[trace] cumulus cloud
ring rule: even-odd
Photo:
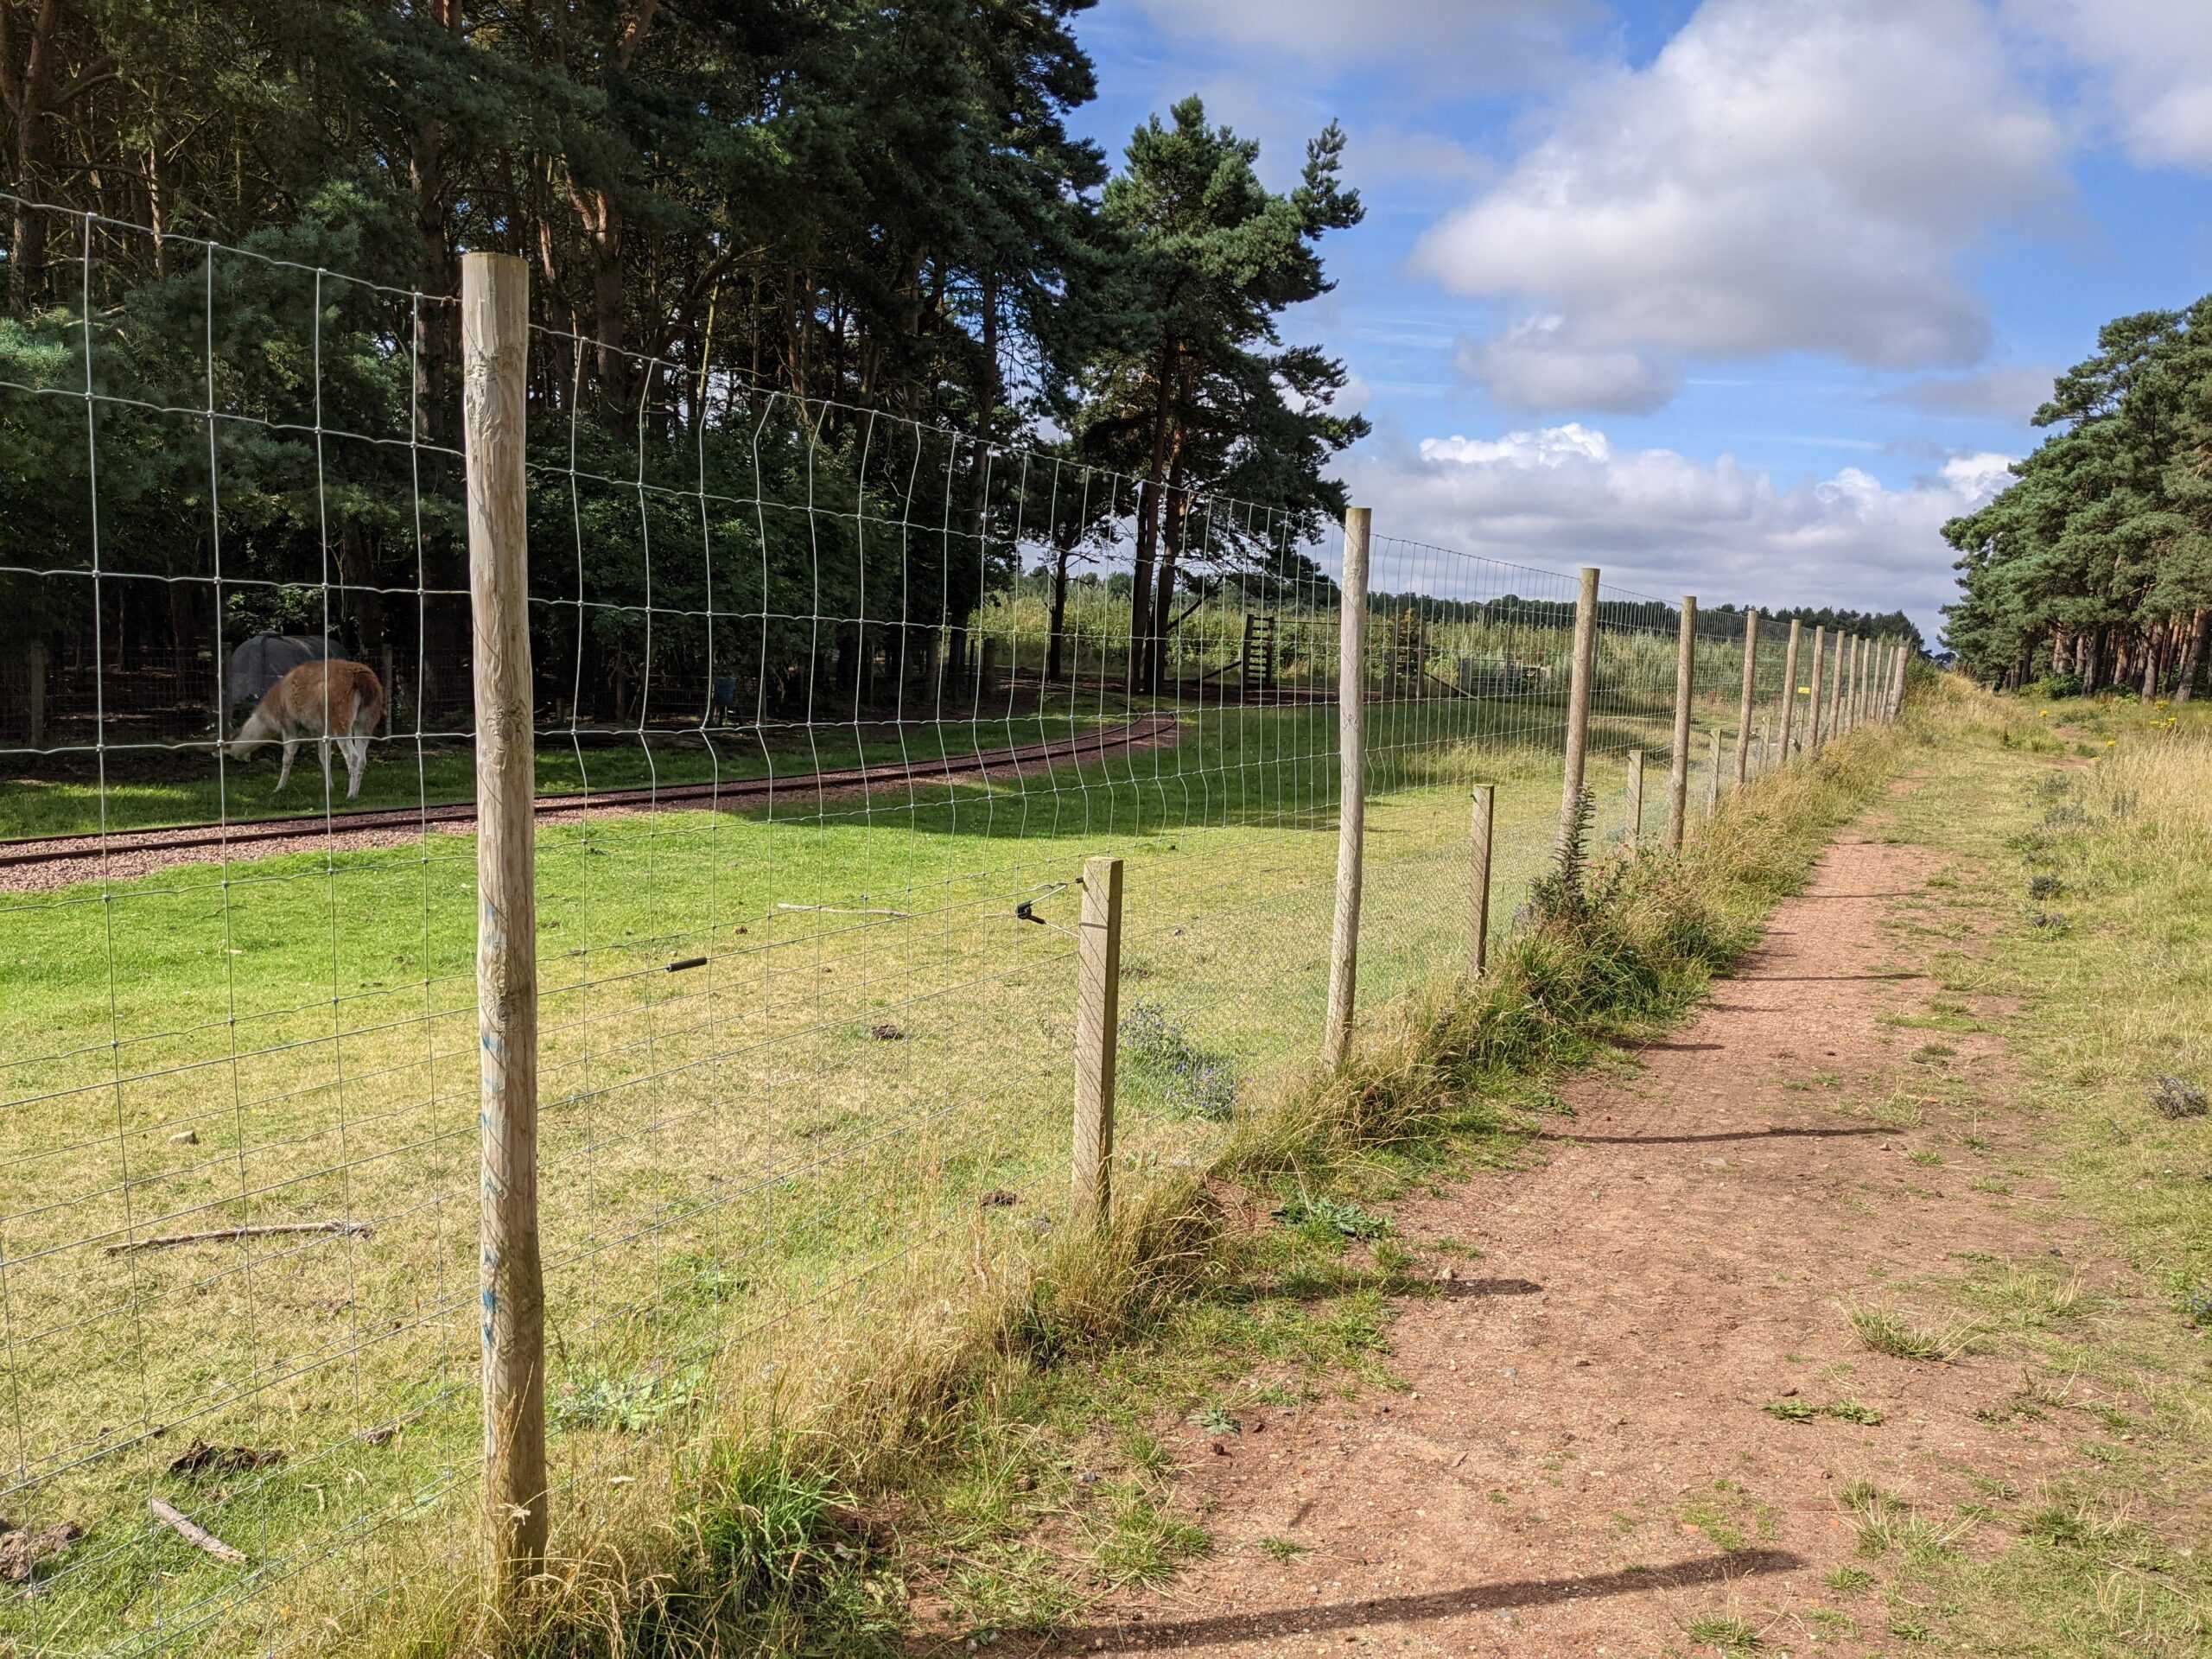
[[[1563,569],[1594,563],[1611,584],[1671,599],[1688,590],[1713,603],[1733,601],[1767,605],[1832,603],[1880,610],[1903,606],[1932,634],[1938,608],[1954,592],[1949,555],[1937,533],[1943,521],[1983,503],[2007,482],[2010,457],[1993,453],[1953,455],[1935,472],[1894,487],[1856,466],[1788,485],[1728,455],[1704,463],[1662,448],[1618,448],[1600,429],[1569,423],[1486,438],[1456,435],[1355,457],[1346,471],[1354,499],[1376,503],[1377,532],[1514,562]]]
[[[2055,45],[2090,72],[2092,103],[2133,159],[2148,165],[2212,170],[2212,20],[2202,0],[2005,0],[2007,16]]]
[[[1708,0],[1646,68],[1611,71],[1580,86],[1497,182],[1430,230],[1414,253],[1414,268],[1462,295],[1518,302],[1525,316],[1559,321],[1505,335],[1500,347],[1510,356],[1637,354],[1646,372],[1673,356],[1744,357],[1790,351],[1822,352],[1888,369],[1971,365],[1987,351],[1990,323],[1961,267],[1984,231],[2050,204],[2063,190],[2059,127],[2010,74],[1992,16],[1977,0]],[[1535,392],[1541,387],[1535,365],[1522,361],[1511,382]],[[1559,377],[1569,391],[1592,378],[1586,364]]]
[[[1962,375],[1930,377],[1911,382],[1885,395],[1885,399],[1929,414],[2003,420],[2025,423],[2042,404],[2049,400],[2059,369],[2054,365],[1999,365]]]
[[[1580,43],[1608,16],[1599,0],[1482,0],[1482,3],[1437,3],[1437,0],[1369,0],[1350,6],[1338,0],[1138,0],[1146,15],[1170,37],[1208,41],[1251,50],[1279,53],[1333,69],[1352,65],[1389,64],[1412,70],[1420,81],[1466,88],[1522,84],[1556,75],[1572,63]]]
[[[1681,386],[1680,372],[1672,363],[1656,362],[1640,352],[1624,347],[1593,349],[1578,345],[1566,332],[1566,319],[1551,315],[1522,320],[1501,337],[1484,340],[1463,336],[1457,343],[1453,360],[1463,378],[1483,386],[1498,405],[1516,411],[1537,412],[1569,409],[1609,412],[1649,413],[1670,402]]]

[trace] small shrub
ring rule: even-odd
[[[2030,878],[2027,888],[2028,898],[2037,900],[2056,898],[2064,892],[2064,884],[2058,877],[2046,874],[2037,874]]]
[[[1274,1216],[1290,1226],[1326,1237],[1332,1236],[1357,1240],[1382,1239],[1389,1230],[1389,1220],[1352,1200],[1313,1196],[1302,1192],[1289,1198],[1273,1211]]]
[[[1203,1049],[1188,1038],[1177,1020],[1158,1002],[1139,1001],[1122,1019],[1121,1046],[1135,1062],[1161,1074],[1171,1096],[1196,1115],[1214,1122],[1226,1122],[1234,1117],[1240,1083],[1233,1063]]]
[[[2050,700],[2060,700],[2081,696],[2083,693],[2083,683],[2080,675],[2070,670],[2062,670],[2045,676],[2030,688],[2031,694]]]
[[[2171,1121],[2207,1116],[2209,1106],[2207,1090],[2181,1077],[2163,1073],[2157,1080],[2151,1096],[2152,1109],[2160,1116]]]
[[[549,1408],[550,1421],[558,1430],[597,1429],[639,1433],[651,1430],[666,1416],[693,1403],[704,1381],[703,1371],[696,1367],[669,1378],[640,1374],[620,1376],[592,1372],[565,1385],[555,1396]]]

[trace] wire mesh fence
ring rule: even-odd
[[[1236,1119],[1314,1056],[1328,993],[1345,690],[1367,709],[1363,1010],[1464,967],[1469,953],[1471,790],[1494,785],[1493,936],[1554,850],[1574,667],[1575,580],[1378,535],[1357,658],[1346,671],[1336,531],[1315,508],[1234,499],[899,414],[839,404],[534,326],[525,404],[539,1088],[535,1200],[550,1337],[543,1359],[556,1527],[588,1529],[672,1480],[696,1434],[740,1398],[804,1395],[882,1321],[939,1318],[960,1281],[1008,1273],[1066,1226],[1080,871],[1097,854],[1125,861],[1115,1179],[1205,1162]],[[51,485],[0,550],[0,1357],[8,1446],[0,1501],[25,1542],[24,1592],[0,1602],[0,1640],[41,1654],[262,1651],[327,1643],[364,1604],[477,1572],[481,1481],[476,654],[456,299],[378,288],[262,251],[167,238],[158,281],[113,252],[145,229],[53,212],[48,245],[75,261],[73,302],[15,322],[0,355],[0,438]],[[1675,746],[1678,608],[1608,588],[1597,606],[1586,774],[1603,837],[1631,836],[1630,777],[1664,778]],[[1770,729],[1745,770],[1781,764],[1780,709],[1819,702],[1770,630],[1746,662],[1741,616],[1696,619],[1686,755],[1694,803],[1732,783],[1745,696]],[[270,745],[302,752],[281,790]]]

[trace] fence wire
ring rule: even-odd
[[[1117,1179],[1197,1162],[1319,1041],[1340,797],[1338,547],[1321,513],[1135,479],[1059,451],[812,397],[541,327],[531,335],[528,468],[541,1016],[540,1220],[551,1331],[548,1395],[563,1526],[609,1526],[675,1479],[702,1425],[763,1397],[788,1408],[908,1323],[945,1319],[963,1283],[1010,1273],[1066,1222],[1077,873],[1096,853],[1127,860]],[[41,1655],[271,1651],[328,1642],[365,1605],[473,1573],[479,1478],[474,740],[455,302],[175,235],[148,261],[145,228],[43,208],[79,278],[67,307],[19,321],[0,350],[0,436],[43,469],[46,506],[0,547],[10,678],[0,683],[0,1310],[5,1514],[48,1541],[26,1593],[0,1604],[0,1640]],[[1363,665],[1370,826],[1360,1006],[1370,1010],[1465,961],[1470,789],[1497,787],[1493,929],[1500,937],[1556,836],[1576,582],[1385,535],[1374,540]],[[1603,590],[1588,776],[1603,836],[1624,836],[1629,757],[1643,755],[1647,841],[1663,821],[1679,613],[1656,599]],[[300,770],[280,791],[259,709],[281,672],[372,676],[358,782],[299,724]],[[1697,629],[1691,797],[1741,722],[1742,618],[1705,614]],[[1779,721],[1783,630],[1762,636],[1753,668],[1758,718]],[[217,1554],[160,1518],[161,1505],[221,1543]]]

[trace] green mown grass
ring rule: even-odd
[[[1340,1128],[1363,1145],[1385,1138],[1323,1101],[1311,1122],[1278,1113],[1318,1041],[1335,855],[1333,708],[1189,721],[1178,745],[1040,776],[823,801],[802,791],[768,813],[671,812],[545,825],[538,832],[543,1209],[550,1335],[549,1386],[564,1560],[576,1565],[562,1618],[632,1616],[637,1584],[604,1580],[602,1546],[645,1560],[684,1514],[694,1546],[760,1560],[760,1599],[812,1609],[731,1491],[786,1492],[760,1461],[772,1445],[801,1484],[823,1478],[819,1440],[796,1428],[858,1399],[880,1429],[918,1400],[945,1417],[936,1361],[855,1382],[855,1370],[910,1341],[968,1356],[974,1314],[1015,1285],[1063,1285],[1075,896],[1065,887],[1098,850],[1128,858],[1123,1011],[1160,1035],[1125,1053],[1118,1160],[1134,1216],[1188,1194],[1194,1173],[1224,1157],[1299,1166]],[[10,1521],[85,1528],[41,1596],[0,1610],[0,1633],[54,1652],[142,1637],[207,1653],[245,1651],[310,1625],[338,1642],[474,1580],[476,1060],[474,838],[436,832],[397,848],[175,866],[140,879],[0,899],[0,1176],[7,1388],[22,1478]],[[1499,782],[1495,938],[1549,852],[1558,763],[1482,703],[1443,700],[1375,710],[1361,1006],[1381,1010],[1465,957],[1467,783]],[[1621,747],[1656,741],[1651,713],[1616,700],[1591,774],[1608,836],[1620,825]],[[1134,1486],[1113,1529],[1122,1569],[1141,1578],[1188,1548]],[[1097,1289],[1036,1304],[1044,1347],[1115,1325],[1117,1294]],[[181,1232],[330,1220],[368,1230],[110,1253],[107,1247]],[[146,1521],[148,1497],[169,1500],[253,1560],[230,1569]],[[194,1440],[284,1454],[265,1468],[187,1475],[168,1466]],[[836,1477],[842,1491],[879,1439],[861,1432]],[[1137,1221],[1130,1271],[1157,1271]]]

